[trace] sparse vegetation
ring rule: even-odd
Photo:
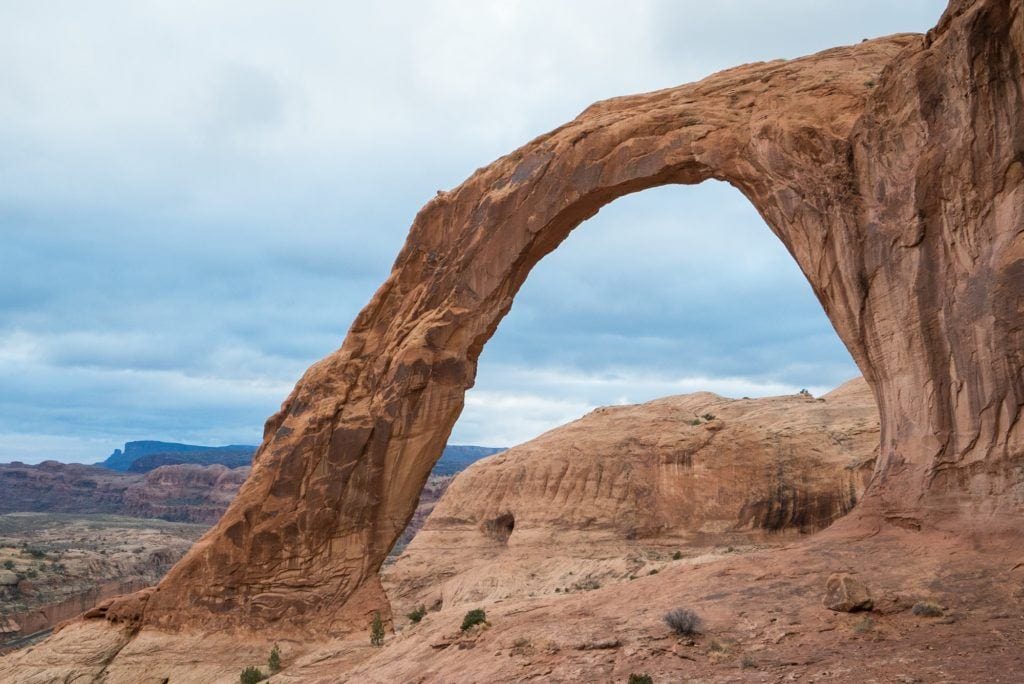
[[[705,421],[709,422],[715,420],[716,416],[714,414],[710,413],[706,413],[701,416]]]
[[[378,647],[383,646],[385,635],[384,625],[379,611],[375,611],[370,630],[370,642],[372,646]]]
[[[870,616],[866,616],[853,627],[854,631],[860,634],[868,633],[874,629],[874,622]]]
[[[266,678],[262,671],[258,668],[254,666],[250,666],[241,671],[240,678],[241,684],[256,684]]]
[[[676,634],[686,636],[695,634],[699,632],[702,622],[700,618],[693,610],[681,608],[677,608],[670,611],[664,615],[663,620]]]
[[[647,574],[652,575],[658,574],[659,570],[657,568],[653,568],[649,571],[650,572]]]
[[[41,559],[46,557],[46,552],[41,549],[33,547],[26,547],[25,552],[33,558],[36,559]]]
[[[912,608],[913,615],[921,617],[941,617],[944,613],[942,607],[935,603],[930,601],[922,601],[914,604]]]
[[[694,418],[696,419],[691,420],[689,424],[692,426],[697,426],[701,425],[701,420],[698,418]]]
[[[477,608],[469,611],[465,614],[461,627],[462,632],[468,630],[474,626],[486,623],[486,617],[484,609]]]
[[[8,559],[3,562],[3,567],[8,570],[13,570],[15,566],[14,560]]]
[[[598,580],[592,578],[588,578],[574,583],[571,588],[576,591],[589,591],[598,589],[602,586]]]
[[[653,684],[653,678],[648,674],[639,674],[631,673],[628,680],[628,684]]]
[[[746,655],[742,657],[740,665],[742,669],[757,669],[757,663],[749,656]]]
[[[674,560],[679,560],[683,558],[683,553],[679,550],[678,550],[673,553],[672,558]]]
[[[408,619],[413,623],[419,623],[427,613],[425,606],[421,604],[421,605],[417,607],[407,614]]]
[[[278,645],[275,643],[270,652],[268,659],[268,669],[272,675],[280,671],[281,667],[280,649]]]

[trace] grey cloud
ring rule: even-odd
[[[310,2],[298,13],[287,2],[118,3],[101,1],[0,4],[0,57],[6,84],[0,91],[0,357],[0,459],[58,454],[87,461],[86,452],[134,437],[251,443],[306,365],[337,347],[351,321],[387,274],[417,209],[438,189],[453,187],[480,166],[575,115],[595,99],[678,84],[743,61],[791,56],[874,35],[931,27],[943,1],[833,3],[786,0],[714,3],[636,2],[625,12],[620,2],[411,2],[386,5]],[[650,392],[687,391],[684,377],[753,392],[834,385],[857,372],[796,267],[739,192],[707,183],[699,188],[664,188],[621,199],[605,209],[537,267],[482,358],[477,386],[455,434],[466,441],[503,444],[556,424],[596,404],[650,398]]]

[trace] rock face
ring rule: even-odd
[[[712,549],[779,541],[822,529],[853,508],[871,476],[878,445],[878,417],[871,391],[859,378],[818,400],[805,395],[736,401],[708,393],[665,398],[639,405],[603,408],[508,451],[478,462],[456,477],[420,531],[393,567],[385,571],[385,586],[390,599],[404,612],[413,607],[539,595],[645,575],[676,554],[692,557]]]
[[[176,521],[201,522],[213,523],[222,515],[249,475],[251,467],[228,468],[222,465],[205,466],[188,464],[162,466],[147,472],[140,482],[133,484],[124,492],[124,513],[140,517],[153,517]]]
[[[103,468],[78,464],[64,464],[53,461],[45,461],[37,465],[29,465],[18,462],[0,465],[0,487],[4,493],[0,500],[0,513],[21,512],[85,513],[116,513],[120,511],[125,490],[140,478],[121,475]]]
[[[105,513],[157,518],[173,521],[213,523],[219,519],[248,476],[250,467],[230,469],[222,465],[205,466],[188,464],[162,466],[144,474],[115,472],[101,467],[47,461],[35,466],[18,463],[0,464],[0,484],[5,494],[0,500],[0,513],[35,512],[78,514]]]
[[[418,495],[462,408],[466,389],[473,384],[478,358],[533,266],[582,222],[617,197],[662,184],[724,179],[745,194],[796,260],[876,396],[881,422],[880,450],[872,480],[854,516],[863,524],[963,530],[982,513],[987,526],[1012,528],[1019,520],[1022,483],[1024,376],[1024,104],[1020,88],[1024,58],[1024,17],[1021,0],[955,0],[928,35],[897,35],[794,60],[742,66],[689,85],[596,103],[570,122],[479,170],[459,187],[434,198],[418,213],[391,275],[354,323],[340,350],[312,366],[267,425],[251,477],[217,526],[166,576],[146,606],[142,622],[173,629],[266,628],[338,632],[366,627],[374,610],[387,610],[376,571],[413,513]]]
[[[823,605],[830,610],[838,612],[854,612],[864,610],[869,610],[874,606],[868,589],[862,582],[846,573],[834,573],[827,579],[823,601]]]

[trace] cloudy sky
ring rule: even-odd
[[[98,460],[127,440],[147,438],[213,444],[258,442],[262,425],[310,363],[337,348],[355,315],[387,274],[415,213],[437,190],[454,187],[473,170],[576,115],[594,100],[684,83],[739,63],[796,56],[893,32],[927,30],[945,5],[940,0],[795,0],[471,1],[349,2],[0,0],[0,460]],[[826,390],[858,373],[792,260],[737,190],[711,182],[695,187],[660,188],[618,200],[586,223],[536,269],[484,354],[453,442],[490,445],[515,444],[598,406],[705,389],[737,397]]]

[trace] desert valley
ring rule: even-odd
[[[261,445],[213,447],[154,441],[131,441],[101,463],[0,464],[0,682],[102,684],[412,682],[1017,682],[1024,667],[1024,87],[1024,0],[952,0],[927,33],[897,33],[794,58],[743,64],[684,85],[603,100],[436,194],[418,211],[390,273],[352,323],[341,346],[308,368],[264,425]],[[795,262],[860,374],[827,391],[764,392],[753,397],[690,390],[576,411],[533,438],[478,447],[455,444],[460,417],[487,401],[472,392],[488,345],[533,270],[583,223],[619,198],[653,188],[723,180],[744,195]],[[515,424],[523,401],[502,395],[491,420]],[[237,393],[262,391],[266,385],[246,375]]]

